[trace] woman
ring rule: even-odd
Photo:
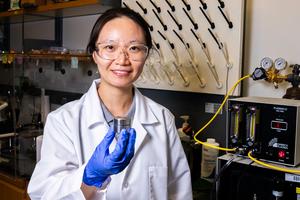
[[[99,17],[93,28],[87,50],[91,53],[101,75],[101,79],[94,81],[87,93],[80,99],[65,105],[48,115],[45,127],[41,155],[41,159],[37,164],[29,184],[28,193],[32,199],[126,199],[133,200],[156,199],[170,199],[187,200],[192,199],[190,173],[186,158],[178,136],[174,121],[174,116],[167,109],[144,96],[133,85],[141,73],[151,45],[151,36],[146,23],[138,13],[126,8],[115,8],[107,11]],[[119,139],[115,139],[115,134],[111,127],[112,119],[117,116],[132,118],[132,128],[128,130],[122,130]]]

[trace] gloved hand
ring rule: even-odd
[[[132,158],[134,154],[134,148],[136,136],[135,130],[131,127],[128,132],[124,129],[122,130],[114,150],[110,155],[109,152],[109,147],[115,136],[115,133],[111,127],[106,135],[99,145],[96,148],[93,154],[87,164],[84,171],[83,178],[83,182],[87,185],[92,186],[101,187],[105,180],[111,175],[116,174],[124,170],[129,163]]]

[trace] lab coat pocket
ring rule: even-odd
[[[167,176],[168,172],[167,167],[151,166],[149,168],[149,199],[152,200],[167,200]]]

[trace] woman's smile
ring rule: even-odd
[[[116,75],[120,77],[124,77],[128,76],[131,72],[131,70],[127,70],[115,69],[117,70],[112,70],[112,72]]]

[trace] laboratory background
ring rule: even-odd
[[[87,0],[83,1],[79,0],[0,0],[0,199],[7,200],[29,199],[26,189],[35,165],[39,160],[43,134],[43,129],[48,113],[66,103],[80,98],[88,89],[93,80],[100,77],[90,55],[86,54],[86,47],[92,27],[98,17],[106,10],[113,7],[129,7],[142,15],[148,23],[153,40],[153,48],[150,52],[142,74],[135,84],[142,93],[169,109],[175,116],[178,133],[185,151],[191,171],[193,195],[194,199],[205,200],[215,199],[222,200],[270,200],[277,199],[300,200],[300,118],[300,90],[298,86],[300,82],[300,28],[298,24],[300,2],[296,0],[234,0]]]

